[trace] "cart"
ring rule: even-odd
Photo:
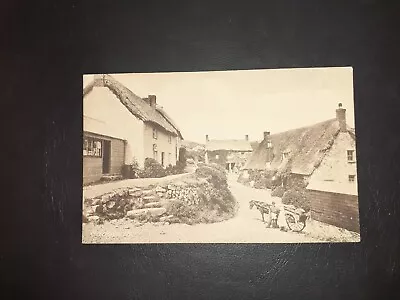
[[[295,206],[291,205],[284,205],[284,210],[286,222],[290,230],[294,231],[295,232],[301,232],[306,226],[306,221],[308,217],[304,210],[300,208],[296,208]]]

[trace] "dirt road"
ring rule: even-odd
[[[211,224],[200,224],[192,225],[180,224],[162,225],[146,224],[136,228],[134,221],[125,219],[108,222],[101,225],[87,224],[83,224],[83,243],[292,243],[321,242],[302,233],[284,232],[278,229],[266,228],[262,222],[260,213],[255,208],[249,210],[249,202],[251,199],[270,202],[273,201],[268,190],[258,190],[244,186],[238,183],[231,177],[229,181],[229,185],[232,192],[239,203],[239,209],[237,215],[233,218],[223,222]]]

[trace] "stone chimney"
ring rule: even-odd
[[[342,103],[339,103],[338,105],[338,109],[336,109],[336,119],[338,120],[340,129],[341,132],[345,132],[347,131],[346,116],[346,109],[342,108]]]
[[[104,79],[105,75],[103,74],[95,74],[94,77],[94,86],[101,87],[105,86],[104,85]]]
[[[206,135],[206,142],[210,141],[209,140],[209,135]]]
[[[264,132],[264,140],[268,140],[270,136],[270,132],[269,131],[265,131],[267,132]]]
[[[249,141],[249,135],[245,135],[245,140],[248,141]]]
[[[272,148],[272,145],[270,137],[270,133],[271,132],[267,131],[265,132],[264,133],[264,141],[268,142],[267,143],[267,148]]]
[[[154,108],[156,108],[156,96],[154,95],[149,95],[148,97],[150,106]]]

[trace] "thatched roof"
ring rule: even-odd
[[[348,131],[352,138],[355,140],[355,134],[356,136],[355,128],[348,128]]]
[[[252,141],[254,142],[250,142],[253,152],[254,151],[258,148],[260,142],[256,141]]]
[[[168,122],[173,126],[181,139],[183,139],[183,137],[179,128],[173,120],[166,112],[162,106],[159,106],[157,105],[156,109],[167,121]]]
[[[205,149],[205,145],[199,143],[186,140],[183,140],[181,145],[185,147],[193,150],[198,149]]]
[[[249,141],[243,140],[210,140],[206,142],[206,150],[209,151],[223,150],[234,151],[239,151],[243,152],[252,151],[252,148]]]
[[[83,89],[83,97],[84,97],[97,86],[104,86],[110,89],[125,107],[136,117],[145,122],[156,124],[165,130],[176,135],[180,135],[179,131],[172,125],[170,123],[156,108],[150,106],[145,100],[133,93],[133,92],[109,75],[103,75],[102,78],[96,78]]]
[[[264,170],[269,169],[278,171],[280,173],[287,171],[298,174],[307,175],[312,174],[313,170],[319,165],[323,158],[325,153],[331,146],[336,136],[339,132],[339,122],[335,119],[333,119],[310,126],[296,129],[276,134],[271,135],[272,149],[273,156],[272,161],[269,161],[269,155],[267,147],[267,141],[263,140],[245,165],[245,169]],[[287,158],[283,158],[283,153],[287,153]],[[266,167],[268,162],[270,162],[270,166]]]

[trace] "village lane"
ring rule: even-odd
[[[210,224],[200,224],[192,225],[182,224],[156,225],[148,223],[137,228],[132,221],[128,219],[110,221],[100,225],[90,224],[83,224],[83,243],[296,243],[321,242],[302,233],[286,232],[271,228],[266,228],[261,219],[261,215],[255,207],[250,211],[249,204],[249,200],[265,201],[271,203],[273,200],[279,203],[279,198],[272,199],[268,190],[259,190],[249,187],[244,186],[236,182],[234,177],[229,177],[229,186],[234,196],[240,205],[236,216],[229,220],[222,222]]]

